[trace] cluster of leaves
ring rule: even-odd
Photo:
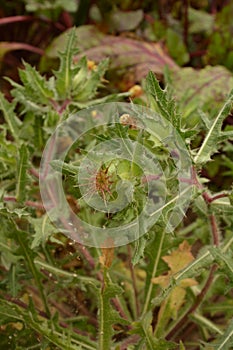
[[[180,339],[180,349],[197,347],[199,342],[208,342],[210,348],[229,348],[232,343],[232,326],[226,327],[232,314],[231,310],[232,256],[232,191],[212,193],[197,174],[221,147],[230,149],[224,153],[230,157],[233,130],[222,130],[223,122],[232,109],[233,92],[213,120],[202,110],[203,123],[193,131],[181,117],[182,105],[176,105],[169,92],[161,89],[153,73],[149,73],[146,82],[149,105],[171,122],[183,138],[190,150],[194,165],[193,184],[196,189],[191,210],[193,214],[172,235],[165,230],[166,220],[156,224],[146,236],[130,246],[116,249],[87,249],[79,244],[71,242],[52,226],[40,202],[37,169],[44,143],[58,124],[72,112],[110,98],[93,99],[107,66],[106,60],[93,68],[85,58],[75,61],[75,31],[67,35],[66,50],[60,54],[60,68],[48,80],[26,62],[19,73],[23,85],[11,81],[13,101],[9,103],[1,93],[1,109],[6,122],[1,128],[1,247],[2,270],[1,287],[1,344],[9,348],[29,348],[34,346],[67,349],[161,349],[176,348]],[[131,176],[130,180],[136,179],[136,204],[143,195],[137,181],[140,171],[136,168],[130,175],[127,162],[113,164],[107,164],[99,180],[99,190],[105,192],[104,182],[108,181],[107,172],[116,172],[119,177]],[[78,214],[89,217],[88,207],[82,206],[81,197],[72,191],[75,166],[71,163],[64,168],[67,179],[68,199]],[[90,213],[95,223],[112,224],[113,217]],[[179,335],[180,327],[188,332],[190,321],[196,327],[192,338]],[[207,133],[196,150],[192,145],[200,136],[205,127]],[[229,311],[224,322],[218,322],[219,308]],[[138,131],[121,125],[121,136],[124,131],[134,137]],[[111,138],[116,131],[102,131],[98,137]],[[126,222],[133,215],[123,210],[119,219]],[[81,146],[84,151],[88,149],[90,134]],[[35,332],[36,337],[26,337],[30,332]],[[143,141],[150,145],[147,133]],[[224,287],[227,280],[230,288]],[[208,289],[208,300],[204,300]],[[222,236],[220,232],[219,223],[221,223]]]
[[[19,72],[20,83],[8,78],[12,88],[10,102],[0,93],[0,109],[5,122],[1,124],[0,145],[0,178],[1,182],[0,205],[0,249],[1,253],[0,298],[0,345],[7,349],[124,349],[229,349],[233,346],[232,299],[233,265],[233,198],[232,187],[233,165],[233,130],[228,121],[232,119],[232,73],[223,67],[208,67],[198,71],[191,68],[180,68],[157,44],[141,42],[135,39],[105,35],[92,26],[81,26],[58,37],[49,46],[40,62],[40,70],[49,73],[47,78],[25,61]],[[99,103],[134,96],[134,90],[128,93],[108,95],[104,89],[105,75],[110,61],[104,59],[106,54],[111,57],[109,77],[117,70],[129,69],[127,87],[142,79],[148,73],[148,61],[153,72],[163,74],[165,65],[170,69],[165,72],[167,87],[164,91],[151,71],[143,84],[146,93],[135,99],[135,103],[145,104],[170,121],[185,143],[193,165],[192,184],[194,189],[191,204],[184,219],[172,233],[166,231],[166,220],[169,208],[164,210],[160,221],[144,236],[133,244],[116,248],[90,249],[70,240],[56,229],[49,220],[40,199],[38,171],[44,145],[57,126],[72,113]],[[70,152],[66,164],[53,163],[52,166],[63,173],[67,200],[75,213],[95,225],[114,227],[120,222],[126,223],[134,218],[141,209],[146,192],[141,182],[142,170],[125,160],[105,163],[95,179],[97,190],[104,200],[116,199],[116,185],[118,180],[130,180],[135,187],[132,205],[116,215],[90,210],[82,198],[81,189],[77,188],[77,166],[89,150],[90,144],[118,136],[137,139],[175,172],[175,166],[168,152],[160,146],[153,135],[141,134],[133,124],[119,125],[117,129],[95,129],[97,141],[93,140],[92,130],[77,146],[80,152]],[[112,26],[110,32],[135,29],[143,20],[139,2],[117,1],[118,9],[106,0],[92,7],[92,19]],[[184,44],[175,49],[173,43],[182,43],[181,32],[180,7],[173,1],[170,11],[176,19],[174,30],[171,17],[155,22],[145,29],[166,42],[169,52],[179,65],[187,62],[187,48]],[[189,9],[189,38],[191,46],[195,46],[195,35],[201,31],[204,37],[212,36],[213,16],[204,11]],[[28,10],[53,18],[52,13],[57,17],[61,10],[75,11],[75,3],[66,1],[42,2],[25,0]],[[209,45],[210,49],[204,59],[211,63],[222,63],[228,57],[226,66],[231,70],[229,49],[219,52],[226,45],[218,45],[220,29],[216,28]],[[215,21],[231,26],[230,21],[226,20],[229,7],[225,7]],[[231,48],[231,37],[225,27],[222,34],[227,36],[227,47]],[[167,181],[168,189],[172,192],[175,182]],[[153,9],[152,2],[146,0],[145,7]],[[51,66],[59,68],[52,73]]]

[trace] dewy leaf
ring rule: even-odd
[[[149,95],[151,95],[158,107],[159,112],[163,115],[162,116],[172,123],[174,127],[177,127],[179,124],[180,117],[176,109],[176,105],[174,99],[168,97],[166,90],[161,89],[160,85],[154,74],[150,71],[147,76],[146,79],[146,89]]]
[[[75,339],[70,340],[70,334],[65,334],[64,330],[53,329],[56,327],[51,327],[51,323],[45,319],[38,321],[36,312],[32,308],[24,310],[17,305],[11,302],[0,299],[0,315],[1,320],[4,320],[4,324],[11,322],[21,322],[25,323],[27,327],[39,334],[43,335],[46,339],[57,347],[62,350],[72,350],[83,349],[96,350],[95,343],[82,336],[78,334],[75,335]]]
[[[8,128],[15,140],[17,141],[19,137],[19,129],[22,123],[21,122],[17,117],[14,111],[16,103],[11,103],[7,101],[2,93],[0,91],[0,110],[2,110],[3,114],[8,126]]]
[[[20,315],[19,308],[19,307],[7,301],[0,299],[0,309],[1,321],[1,325],[5,324],[9,322],[15,322],[17,321],[22,322],[22,319]]]
[[[43,261],[36,259],[35,258],[35,263],[38,267],[39,268],[45,269],[55,275],[63,278],[64,281],[66,277],[69,280],[73,280],[80,283],[80,286],[84,286],[88,285],[97,288],[100,286],[100,282],[96,279],[89,276],[85,276],[75,273],[67,271],[61,268],[58,268]],[[57,241],[56,242],[61,244],[61,242]]]
[[[26,193],[27,176],[28,160],[28,152],[27,148],[25,144],[23,144],[19,150],[19,155],[17,169],[17,178],[16,193],[16,197],[17,201],[21,202],[24,201]]]
[[[205,163],[211,159],[210,156],[216,152],[217,150],[217,141],[221,134],[221,130],[222,124],[225,118],[227,117],[231,110],[233,101],[233,90],[232,90],[229,95],[229,96],[227,100],[219,112],[213,123],[202,144],[197,154],[194,159],[195,164],[201,164]]]
[[[23,256],[24,256],[25,262],[28,268],[32,274],[40,293],[42,301],[43,301],[44,307],[45,310],[48,315],[50,314],[49,309],[47,303],[47,301],[42,283],[41,278],[40,272],[37,269],[34,262],[35,253],[29,248],[28,242],[26,236],[27,238],[27,233],[23,231],[18,230],[16,226],[15,225],[14,235],[15,239],[18,243]]]
[[[60,98],[64,99],[69,96],[71,90],[73,77],[77,74],[79,67],[73,68],[72,67],[72,62],[74,54],[78,51],[75,47],[76,43],[76,36],[75,29],[72,29],[72,30],[65,34],[67,35],[66,45],[63,52],[59,52],[58,54],[60,59],[60,66],[58,71],[54,72],[56,79],[57,77],[56,84],[56,88]]]

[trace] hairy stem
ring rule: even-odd
[[[214,280],[215,271],[217,270],[217,265],[212,265],[207,279],[201,291],[197,297],[194,304],[190,307],[186,313],[168,334],[167,337],[168,340],[174,337],[177,333],[181,331],[181,330],[187,322],[190,314],[191,314],[197,309],[204,299],[212,284]],[[210,229],[212,238],[214,246],[219,246],[220,242],[219,235],[219,231],[217,223],[216,216],[212,213],[210,213],[209,217]],[[214,199],[215,200],[217,196],[210,196],[206,191],[202,191],[202,196],[206,203],[209,208],[211,203]],[[203,187],[197,179],[197,175],[195,169],[193,169],[193,177],[194,183],[199,189],[203,190]],[[224,195],[222,195],[217,197],[220,198]]]
[[[186,313],[182,318],[168,334],[166,338],[169,340],[173,338],[176,334],[177,333],[179,333],[185,325],[186,325],[189,318],[189,315],[193,313],[199,306],[202,302],[204,298],[211,286],[214,279],[214,275],[216,270],[217,270],[217,265],[213,265],[211,268],[210,272],[205,284],[196,299],[195,303],[190,307]]]

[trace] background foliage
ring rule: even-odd
[[[0,346],[5,349],[191,349],[229,349],[233,348],[232,297],[233,267],[233,203],[232,182],[233,172],[232,61],[232,24],[233,6],[231,1],[204,0],[186,1],[122,1],[98,0],[63,1],[11,0],[0,5],[0,87],[0,182],[0,248],[1,252],[0,277]],[[89,249],[68,239],[51,224],[41,202],[38,178],[39,165],[45,143],[57,126],[72,113],[93,105],[109,101],[127,101],[148,106],[170,120],[186,144],[193,164],[193,198],[184,219],[172,234],[165,231],[166,220],[161,220],[141,239],[133,244],[113,249]],[[137,169],[129,174],[136,187],[134,205],[113,218],[93,213],[83,204],[81,194],[74,187],[77,166],[88,148],[93,135],[87,135],[80,146],[81,154],[71,154],[66,166],[62,169],[68,201],[75,213],[83,218],[93,217],[93,223],[113,225],[120,221],[126,222],[139,210],[144,193],[138,180],[140,173]],[[128,163],[115,163],[102,169],[98,190],[102,196],[114,195],[114,186],[108,181],[114,170],[121,179],[128,174]],[[145,134],[142,142],[150,146],[151,150],[165,162],[170,163],[169,155]],[[127,124],[123,131],[130,137],[136,137],[138,131]],[[111,133],[99,129],[99,138],[111,139]]]

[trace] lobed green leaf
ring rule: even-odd
[[[16,102],[17,101],[15,101],[11,103],[7,101],[3,94],[3,93],[0,92],[0,110],[2,110],[3,114],[8,126],[8,128],[12,135],[16,141],[19,141],[19,130],[22,124],[22,122],[17,117],[14,111],[15,110]]]
[[[72,80],[74,77],[78,72],[79,68],[77,65],[76,68],[72,68],[72,62],[74,54],[77,53],[78,50],[74,48],[76,43],[76,39],[75,28],[68,33],[65,51],[59,53],[60,62],[60,66],[58,71],[53,73],[55,74],[56,80],[55,86],[58,93],[59,99],[63,100],[66,98],[71,98]]]
[[[176,108],[176,104],[174,99],[173,98],[169,98],[166,90],[163,90],[160,86],[158,81],[155,76],[153,72],[149,72],[146,78],[146,89],[148,93],[153,99],[157,106],[158,110],[164,118],[171,122],[172,125],[176,128],[178,128],[180,124],[180,116]]]
[[[194,162],[198,165],[203,164],[211,160],[211,155],[212,155],[217,152],[218,148],[218,141],[221,136],[221,130],[222,124],[225,118],[227,117],[231,110],[233,101],[233,90],[232,90],[229,95],[229,96],[227,100],[219,112],[213,123],[206,136],[202,144],[195,157],[194,158]]]
[[[29,165],[28,162],[28,150],[26,145],[24,144],[23,143],[19,150],[18,162],[17,169],[17,175],[16,194],[16,198],[18,202],[23,202],[25,198],[26,194],[27,174],[27,170]]]

